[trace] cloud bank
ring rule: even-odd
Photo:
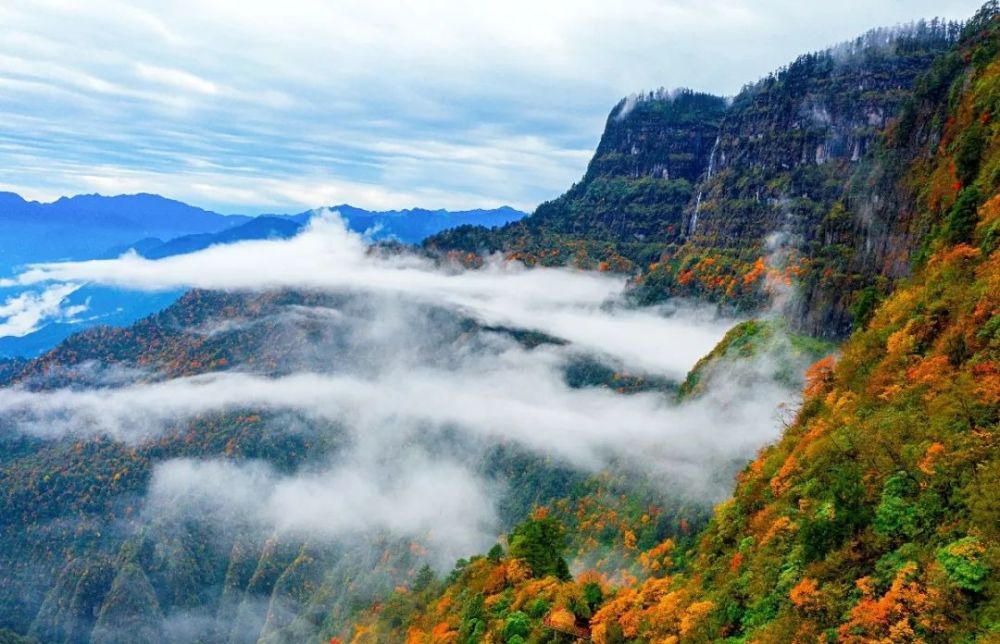
[[[373,531],[419,539],[433,546],[443,565],[482,547],[496,536],[497,522],[493,512],[494,491],[466,466],[420,454],[411,454],[387,467],[371,461],[358,461],[294,475],[281,475],[262,462],[236,463],[230,461],[175,459],[157,466],[149,488],[146,513],[159,518],[179,517],[213,523],[220,527],[249,529],[291,540],[326,541],[363,536]]]
[[[22,337],[37,330],[47,323],[54,321],[70,322],[89,308],[86,304],[67,305],[64,300],[80,288],[78,284],[62,283],[37,291],[26,291],[8,297],[0,306],[0,338],[11,336]]]
[[[186,331],[203,342],[228,342],[256,324],[269,331],[261,339],[262,364],[280,364],[280,368],[234,365],[226,371],[166,379],[150,363],[144,371],[82,369],[72,388],[45,389],[44,381],[0,389],[0,427],[49,439],[107,437],[136,446],[184,431],[197,419],[228,413],[264,412],[269,432],[336,431],[336,446],[293,471],[279,470],[263,460],[232,461],[208,454],[202,459],[167,460],[156,464],[146,503],[150,516],[179,514],[231,530],[234,526],[306,540],[335,541],[374,532],[419,539],[442,561],[482,549],[501,531],[495,507],[504,491],[480,469],[484,454],[493,446],[508,445],[582,472],[627,471],[663,487],[664,493],[707,503],[729,491],[728,473],[778,432],[777,409],[796,395],[773,382],[767,358],[716,369],[704,396],[681,403],[659,390],[623,395],[606,386],[571,386],[568,372],[583,359],[617,370],[679,381],[734,322],[696,308],[636,309],[622,303],[623,278],[566,269],[530,269],[496,259],[480,270],[462,271],[410,253],[374,253],[333,214],[322,214],[302,234],[287,240],[247,241],[154,261],[128,254],[116,259],[34,265],[4,284],[50,288],[82,283],[149,290],[195,287],[256,294],[284,289],[314,293],[320,305],[286,305],[265,317],[232,318],[222,314]],[[521,344],[507,329],[539,331],[558,340],[537,345]]]
[[[133,253],[115,259],[37,264],[12,279],[0,280],[0,286],[21,286],[45,283],[81,282],[141,290],[169,290],[181,288],[251,291],[288,288],[401,295],[459,309],[489,325],[506,325],[543,332],[624,361],[631,367],[680,379],[721,338],[731,321],[715,320],[703,311],[685,310],[666,317],[657,311],[626,309],[615,304],[626,284],[623,278],[588,272],[546,268],[527,270],[519,264],[495,260],[481,271],[442,272],[429,261],[408,253],[388,258],[370,253],[362,238],[348,231],[336,214],[327,212],[314,217],[305,231],[292,239],[249,241],[212,247],[198,252],[151,261]]]

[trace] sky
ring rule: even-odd
[[[224,213],[290,212],[342,202],[373,209],[417,207],[459,209],[507,204],[526,210],[561,193],[583,174],[611,107],[626,94],[661,87],[686,87],[728,95],[804,53],[849,39],[869,29],[936,15],[959,20],[973,15],[980,0],[843,0],[834,3],[793,0],[635,0],[627,3],[598,0],[411,1],[397,0],[182,0],[131,2],[115,0],[23,0],[0,3],[0,187],[43,202],[70,194],[154,192]]]

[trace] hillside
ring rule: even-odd
[[[428,560],[432,535],[404,539],[388,530],[340,541],[263,532],[233,523],[220,530],[196,515],[176,520],[149,510],[147,497],[162,466],[182,460],[265,463],[283,473],[310,472],[349,451],[351,438],[340,424],[293,412],[248,406],[176,420],[151,437],[26,435],[14,429],[27,409],[5,412],[0,440],[0,565],[6,572],[0,587],[0,623],[45,642],[131,642],[127,633],[139,627],[150,640],[186,641],[195,634],[207,642],[297,641],[343,630],[356,613],[419,575]],[[37,360],[11,362],[0,371],[0,384],[40,394],[148,383],[234,372],[263,374],[271,378],[302,373],[346,374],[372,369],[384,341],[355,331],[375,327],[386,306],[363,295],[286,292],[232,294],[194,290],[163,311],[126,328],[97,327],[75,335]],[[460,452],[502,493],[497,500],[498,520],[508,530],[538,505],[556,504],[568,522],[578,504],[598,517],[611,510],[621,516],[614,526],[595,528],[583,517],[572,540],[581,561],[607,560],[598,566],[612,573],[624,564],[607,554],[620,545],[623,528],[636,529],[641,544],[653,544],[668,535],[685,539],[708,520],[707,503],[667,494],[631,476],[594,474],[503,440],[484,444],[447,434],[407,442],[408,451],[425,444],[439,454]],[[528,348],[561,342],[541,335],[483,326],[473,320],[415,302],[405,306],[404,317],[433,321],[417,345],[424,363],[447,362],[451,347],[466,351],[477,344],[511,340]],[[599,387],[626,393],[657,392],[672,396],[677,384],[618,372],[594,357],[583,355],[565,366],[564,381],[578,389]],[[337,322],[345,314],[354,320],[347,329]],[[642,517],[655,505],[655,520]]]
[[[27,264],[69,259],[114,258],[131,251],[152,260],[200,250],[216,245],[271,238],[289,238],[301,232],[316,211],[309,211],[292,215],[224,216],[152,194],[112,196],[82,195],[49,203],[29,202],[12,193],[0,193],[0,280]],[[14,287],[0,287],[0,357],[36,357],[74,333],[96,325],[124,326],[161,310],[179,298],[180,292],[141,294],[92,285],[80,285],[46,307],[47,292]],[[515,221],[525,214],[510,207],[461,211],[415,209],[386,211],[370,211],[344,204],[333,208],[347,223],[349,228],[375,241],[418,243],[430,235],[457,224],[473,224],[493,227]],[[6,318],[34,319],[33,323],[5,329]]]
[[[764,448],[739,476],[734,496],[716,507],[711,523],[689,550],[669,540],[639,554],[644,570],[624,583],[584,570],[571,579],[557,568],[537,565],[565,553],[565,534],[542,511],[507,538],[507,545],[456,570],[448,579],[401,593],[354,629],[353,641],[501,641],[688,642],[715,641],[750,642],[994,642],[1000,631],[1000,593],[996,572],[1000,566],[997,425],[1000,420],[1000,297],[999,196],[1000,138],[995,131],[1000,92],[1000,15],[991,3],[964,30],[959,45],[919,82],[926,89],[947,81],[945,91],[923,92],[904,107],[903,124],[927,130],[917,115],[944,114],[940,134],[915,152],[906,167],[907,185],[917,187],[915,215],[924,232],[914,273],[874,310],[869,322],[845,343],[838,357],[820,360],[809,370],[803,406],[777,443]],[[890,146],[907,136],[895,130]],[[522,534],[536,535],[525,550]]]
[[[991,1],[964,26],[934,22],[868,33],[854,42],[804,56],[728,100],[692,91],[642,93],[619,102],[582,181],[525,219],[495,227],[460,226],[433,235],[416,253],[398,244],[374,245],[334,225],[299,246],[291,242],[308,214],[134,243],[135,252],[171,262],[138,262],[155,291],[163,272],[186,274],[224,263],[228,279],[188,291],[161,311],[123,327],[89,327],[30,360],[0,360],[0,642],[86,644],[149,642],[374,644],[784,642],[994,642],[1000,637],[1000,461],[996,435],[1000,409],[1000,5]],[[444,226],[444,211],[393,211],[383,219],[343,205],[350,227],[371,237]],[[206,255],[216,263],[185,262],[180,254],[247,239],[270,239],[249,254]],[[638,358],[682,353],[711,330],[683,373]],[[537,270],[475,257],[494,252],[521,260]],[[516,213],[470,210],[475,222]],[[536,269],[567,265],[599,272]]]

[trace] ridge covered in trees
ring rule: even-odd
[[[461,227],[436,236],[426,246],[475,265],[474,251],[502,251],[531,265],[567,264],[632,274],[635,300],[649,304],[673,296],[694,296],[756,313],[767,303],[777,315],[741,322],[680,384],[625,373],[583,358],[565,369],[568,385],[697,400],[723,360],[752,359],[780,344],[774,378],[795,384],[798,373],[785,362],[806,356],[816,359],[802,383],[803,403],[780,436],[740,470],[732,496],[715,506],[668,494],[623,471],[586,474],[510,444],[496,444],[482,455],[481,470],[505,490],[497,507],[505,533],[485,554],[468,556],[444,574],[425,564],[425,544],[381,534],[356,547],[241,535],[214,536],[202,525],[147,519],[137,510],[156,463],[182,457],[258,458],[284,473],[335,453],[344,435],[334,422],[313,432],[277,432],[266,413],[251,408],[199,416],[135,446],[103,438],[0,436],[0,642],[106,642],[165,639],[164,623],[176,615],[197,615],[211,625],[204,639],[215,642],[599,642],[988,642],[1000,637],[1000,504],[996,431],[1000,408],[1000,11],[991,1],[965,26],[932,22],[870,34],[827,52],[808,55],[743,90],[732,102],[691,91],[645,93],[617,104],[594,159],[581,182],[522,222],[491,230]],[[77,334],[38,360],[0,362],[0,382],[38,391],[91,384],[95,364],[150,380],[244,368],[277,375],[289,372],[288,352],[321,327],[279,325],[280,316],[304,307],[351,307],[361,317],[378,314],[350,296],[292,292],[239,294],[192,291],[168,309],[126,329],[98,328]],[[482,325],[443,310],[430,316],[444,343],[460,345],[481,332],[502,334],[528,347],[557,341],[541,335]],[[829,343],[797,332],[839,339],[854,329],[834,357]]]
[[[669,539],[640,551],[641,570],[634,577],[612,580],[594,570],[579,570],[572,581],[551,574],[537,575],[512,552],[474,560],[433,589],[406,599],[410,610],[393,625],[377,610],[355,628],[352,641],[462,642],[481,641],[705,642],[988,642],[1000,636],[1000,500],[1000,460],[995,437],[1000,414],[1000,140],[1000,14],[991,2],[964,29],[959,44],[918,81],[918,91],[888,135],[891,145],[911,142],[913,134],[899,128],[928,128],[921,120],[929,114],[942,114],[939,135],[923,139],[905,166],[905,178],[916,194],[914,219],[922,230],[912,274],[866,313],[864,323],[834,356],[819,360],[808,370],[803,405],[778,442],[764,448],[739,476],[733,497],[717,506],[708,527],[686,548]],[[468,638],[469,606],[475,606],[479,639]],[[739,346],[754,326],[727,337],[726,344]]]

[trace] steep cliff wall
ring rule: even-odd
[[[744,88],[732,101],[688,91],[647,93],[621,101],[611,112],[602,140],[583,179],[560,198],[544,204],[523,221],[494,230],[464,226],[429,239],[426,247],[441,251],[505,252],[530,264],[571,264],[635,274],[638,299],[648,302],[683,294],[752,310],[773,302],[777,286],[785,312],[794,328],[820,336],[841,337],[850,331],[858,308],[907,271],[920,234],[910,224],[918,191],[899,183],[915,149],[940,136],[941,122],[926,118],[919,104],[949,79],[948,70],[934,66],[952,51],[961,27],[933,20],[897,29],[872,31],[852,42],[801,57],[782,70]],[[900,137],[895,128],[904,114],[919,114],[920,127]],[[799,287],[792,298],[784,284]]]

